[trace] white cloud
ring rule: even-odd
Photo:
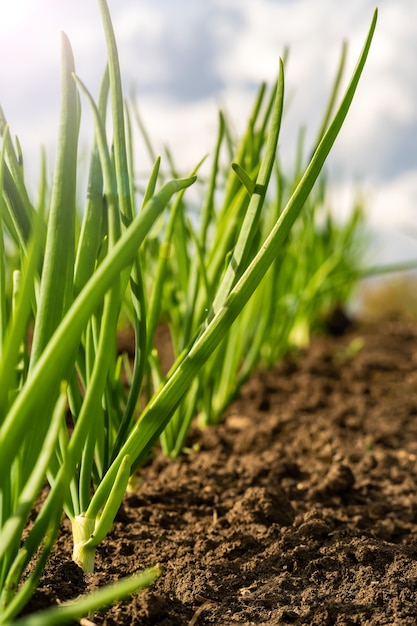
[[[411,227],[417,231],[417,215],[415,199],[417,196],[417,177],[415,171],[408,171],[403,173],[394,179],[385,183],[382,182],[373,188],[369,214],[370,223],[376,225],[384,224],[389,229],[396,227],[405,232]]]
[[[353,163],[355,168],[377,179],[383,180],[391,172],[395,175],[399,170],[417,166],[417,149],[407,148],[409,141],[406,136],[417,132],[417,84],[415,80],[417,73],[417,4],[406,0],[395,2],[387,0],[381,4],[377,28],[367,64],[356,97],[342,133],[341,142],[335,147],[338,160]]]
[[[352,0],[348,3],[336,3],[332,0],[209,0],[202,2],[186,0],[109,0],[117,38],[126,94],[133,83],[137,84],[139,105],[151,135],[160,149],[164,142],[168,142],[180,168],[191,168],[214,145],[219,103],[227,109],[234,125],[241,131],[251,107],[255,91],[261,80],[273,81],[276,74],[278,57],[288,44],[290,52],[286,73],[287,110],[283,123],[280,148],[284,161],[291,162],[295,151],[295,138],[301,125],[308,125],[307,148],[315,137],[333,80],[343,40],[349,40],[346,81],[351,74],[369,26],[376,0]],[[371,198],[377,221],[392,224],[406,216],[413,217],[417,206],[416,172],[417,168],[417,2],[413,0],[380,0],[378,23],[367,64],[350,112],[329,160],[336,193],[342,182],[362,178],[373,191]],[[58,127],[60,79],[60,29],[67,33],[73,46],[77,71],[95,96],[98,90],[106,56],[104,39],[97,2],[81,0],[32,0],[38,11],[10,36],[0,30],[0,101],[10,122],[12,134],[18,132],[25,151],[27,166],[37,177],[39,145],[55,146]],[[92,130],[87,128],[84,137],[89,139]]]

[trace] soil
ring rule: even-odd
[[[186,626],[221,625],[415,625],[417,621],[417,323],[410,320],[389,320],[370,325],[355,324],[340,336],[318,336],[307,351],[297,352],[269,371],[258,371],[243,389],[221,425],[201,431],[194,429],[189,442],[190,451],[175,462],[159,454],[140,473],[141,488],[126,496],[111,533],[98,549],[95,574],[86,577],[70,559],[71,547],[68,524],[64,521],[59,554],[55,554],[28,609],[32,610],[60,602],[159,562],[165,573],[153,587],[89,619],[96,625]]]

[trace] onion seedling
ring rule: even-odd
[[[103,376],[99,362],[92,371],[83,397],[77,380],[84,382],[85,338],[99,332],[102,345],[115,339],[118,310],[124,294],[123,281],[127,281],[137,259],[138,249],[152,226],[175,193],[194,182],[194,178],[169,182],[158,192],[150,190],[140,214],[131,218],[122,231],[122,213],[118,211],[114,187],[108,181],[113,178],[113,166],[109,155],[100,144],[92,154],[90,189],[98,189],[100,176],[104,179],[106,200],[103,204],[103,190],[88,199],[96,205],[85,213],[90,221],[84,228],[99,233],[91,252],[92,239],[80,237],[78,255],[74,256],[76,223],[75,200],[78,126],[80,113],[72,54],[68,39],[63,35],[63,64],[61,128],[50,211],[45,225],[41,201],[38,212],[29,202],[18,157],[9,138],[6,120],[2,118],[1,193],[1,271],[0,450],[0,623],[7,623],[19,613],[33,591],[57,536],[63,507],[75,523],[79,514],[74,504],[83,499],[93,471],[91,459],[95,446],[94,434],[100,443],[104,427],[99,428],[104,388],[108,382],[108,364]],[[10,272],[6,262],[5,239],[17,246],[22,260],[19,284],[13,308],[9,297]],[[32,507],[47,475],[50,481],[51,489],[24,541],[22,537]],[[124,457],[114,489],[117,495],[110,502],[121,501],[129,473],[128,457]],[[96,536],[105,537],[119,505],[102,509]],[[76,407],[81,398],[82,411],[76,412],[71,437],[65,421],[68,404]],[[33,343],[29,350],[27,331],[32,314],[34,319]],[[21,370],[19,361],[22,345],[28,365]],[[102,158],[97,168],[97,153],[100,149]],[[97,418],[91,420],[97,408]]]
[[[242,312],[203,367],[163,433],[161,440],[165,453],[177,457],[183,448],[191,422],[197,412],[201,426],[218,421],[243,383],[258,364],[271,364],[293,347],[308,344],[311,331],[324,315],[345,302],[362,272],[361,264],[364,250],[364,215],[360,204],[356,203],[346,224],[338,225],[327,206],[325,176],[320,176],[305,201],[301,215],[276,252],[271,266]],[[284,174],[279,159],[275,159],[268,193],[262,193],[267,186],[260,177],[267,149],[268,130],[273,120],[275,89],[268,97],[266,85],[262,85],[256,98],[246,131],[237,149],[233,166],[225,175],[219,157],[230,132],[226,119],[221,115],[212,168],[205,190],[205,198],[199,223],[200,228],[195,233],[193,220],[184,216],[178,221],[176,230],[167,226],[159,245],[169,245],[177,252],[170,261],[159,259],[158,271],[163,265],[164,289],[158,287],[161,316],[168,321],[175,353],[178,357],[203,324],[207,324],[237,279],[249,265],[290,201],[309,162],[304,165],[303,136],[301,131],[294,172],[288,176]],[[330,123],[340,89],[347,49],[344,45],[328,105],[311,154],[323,138]],[[153,369],[155,381],[161,380],[161,372],[155,360]],[[149,267],[153,262],[145,257]],[[188,207],[182,207],[183,215]],[[152,295],[155,300],[156,286]]]
[[[221,143],[228,133],[223,117],[199,233],[184,213],[184,191],[195,182],[198,166],[188,178],[174,177],[157,190],[160,161],[156,160],[140,203],[135,194],[130,119],[125,113],[116,43],[106,0],[99,0],[108,52],[108,63],[97,105],[76,72],[71,47],[65,35],[62,41],[62,99],[60,132],[50,209],[44,217],[45,189],[37,207],[31,204],[25,186],[23,172],[3,118],[0,175],[2,185],[0,255],[0,450],[0,624],[6,624],[16,617],[35,588],[58,531],[63,508],[72,523],[75,560],[87,571],[93,571],[95,551],[110,529],[131,475],[144,461],[162,433],[168,453],[178,453],[198,403],[188,393],[190,389],[198,396],[205,378],[204,366],[220,346],[233,359],[233,323],[243,311],[274,263],[285,260],[289,235],[311,192],[347,114],[365,64],[376,23],[376,11],[357,66],[337,112],[327,125],[313,154],[284,207],[279,204],[273,218],[263,222],[268,187],[275,167],[284,96],[284,67],[280,61],[278,77],[258,131],[254,131],[266,88],[261,89],[247,132],[226,183],[223,208],[216,217],[216,235],[210,241]],[[177,358],[165,379],[157,370],[153,348],[154,334],[166,306],[165,291],[169,277],[178,278],[179,287],[171,319],[182,320],[182,333],[176,337]],[[92,109],[96,139],[91,155],[88,198],[78,235],[76,206],[77,139],[83,100]],[[133,322],[136,348],[129,392],[125,393],[120,380],[120,366],[116,346],[118,322],[127,310]],[[178,274],[172,273],[165,253],[148,265],[143,261],[152,247],[151,229],[158,229],[160,218],[167,207],[171,211],[162,228],[167,246],[174,245]],[[18,251],[20,277],[13,308],[5,238],[10,238]],[[24,530],[46,475],[51,487],[32,525]],[[149,371],[160,385],[150,392],[146,407],[141,405],[141,390],[151,389]],[[110,97],[113,139],[108,141],[106,113]],[[147,274],[153,267],[158,272],[153,292],[149,292]],[[254,306],[264,331],[267,327],[259,303]],[[197,261],[192,272],[189,251],[193,244]],[[27,332],[33,320],[33,342],[30,350]],[[186,411],[176,414],[185,397],[190,403]],[[231,363],[229,378],[236,377],[236,363]],[[64,609],[59,619],[68,619],[71,609]],[[138,588],[137,579],[122,588]],[[320,280],[313,274],[312,287]]]

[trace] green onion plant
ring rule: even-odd
[[[302,130],[293,171],[289,176],[285,174],[278,158],[267,165],[273,169],[266,174],[271,181],[267,194],[265,178],[269,133],[276,112],[274,107],[277,85],[269,93],[264,83],[258,92],[244,135],[234,148],[228,121],[220,114],[218,136],[210,175],[204,185],[201,213],[196,228],[189,206],[178,198],[175,215],[170,215],[159,235],[158,244],[143,248],[143,258],[148,268],[154,266],[151,301],[160,301],[159,315],[169,326],[174,353],[178,357],[213,312],[239,275],[247,268],[289,203],[309,164],[304,158]],[[326,178],[322,173],[304,203],[303,211],[277,252],[270,267],[242,312],[200,371],[162,435],[161,442],[166,453],[175,457],[183,450],[190,424],[196,413],[202,426],[217,422],[239,389],[258,364],[271,365],[291,349],[307,345],[311,332],[324,316],[345,303],[363,270],[362,261],[365,244],[364,211],[358,199],[346,224],[339,224],[332,214],[326,195]],[[330,123],[340,89],[345,65],[347,48],[344,44],[329,102],[313,148],[320,144]],[[155,383],[164,379],[161,365],[155,352],[151,363]],[[219,159],[223,149],[232,162],[232,167],[224,167]],[[171,259],[166,258],[165,250],[170,250]]]
[[[1,111],[0,209],[0,626],[16,618],[33,592],[58,534],[63,510],[72,524],[74,543],[73,559],[88,573],[94,570],[95,551],[110,529],[131,476],[145,461],[160,437],[166,453],[176,456],[182,448],[193,416],[199,411],[205,424],[216,420],[240,385],[260,359],[272,361],[295,340],[295,328],[307,321],[307,333],[317,315],[314,300],[323,297],[319,307],[344,295],[346,277],[354,266],[342,253],[351,243],[359,213],[346,228],[337,228],[329,218],[320,232],[315,225],[316,198],[310,195],[347,114],[365,64],[376,23],[376,12],[352,78],[335,113],[330,107],[313,154],[290,181],[285,181],[276,155],[284,101],[284,67],[280,60],[277,79],[270,94],[261,87],[246,131],[227,174],[220,165],[221,149],[233,150],[229,125],[221,114],[213,162],[197,224],[187,208],[186,189],[195,183],[201,163],[186,177],[163,175],[156,157],[144,193],[137,193],[132,135],[132,109],[125,105],[114,33],[106,0],[98,0],[108,49],[108,60],[97,103],[76,73],[71,47],[66,35],[62,36],[61,116],[56,163],[50,199],[43,167],[38,202],[32,202],[26,188],[21,150],[10,137],[5,115]],[[76,206],[78,137],[83,105],[92,110],[95,129],[85,206],[79,219]],[[162,371],[154,338],[160,323],[169,323],[176,358],[167,374]],[[118,355],[116,343],[119,323],[127,317],[134,328],[135,352],[132,365]],[[92,609],[86,602],[52,610],[42,624],[64,623]],[[105,602],[133,590],[159,575],[155,569],[148,575],[138,576],[106,594]],[[27,521],[47,477],[49,490],[33,522]],[[299,270],[301,237],[315,262]],[[302,279],[288,276],[295,268]],[[26,618],[20,624],[41,623]]]

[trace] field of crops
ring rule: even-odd
[[[38,198],[31,198],[25,179],[24,155],[1,108],[0,203],[0,625],[30,626],[81,623],[125,624],[282,623],[371,623],[376,609],[400,619],[411,617],[412,551],[407,542],[412,535],[415,511],[407,489],[413,476],[413,382],[415,327],[393,322],[374,330],[356,327],[350,333],[342,310],[359,281],[376,270],[362,265],[367,243],[365,212],[359,197],[345,222],[338,221],[328,199],[324,165],[355,97],[377,22],[376,10],[349,83],[342,89],[347,48],[344,44],[315,144],[306,147],[301,129],[292,171],[282,170],[279,139],[285,105],[286,56],[278,62],[276,83],[260,86],[244,134],[236,138],[231,121],[220,111],[214,151],[188,172],[177,172],[174,154],[155,155],[135,103],[124,98],[116,41],[106,0],[98,0],[108,51],[108,64],[96,99],[78,75],[69,39],[62,34],[61,114],[53,182],[42,167]],[[87,189],[77,189],[80,160],[78,138],[85,106],[95,120]],[[139,130],[153,163],[144,182],[138,175],[133,132]],[[100,618],[103,607],[155,584],[116,611],[116,617]],[[398,586],[389,578],[385,592],[380,577],[389,569]],[[404,343],[404,350],[394,358],[396,342]],[[387,470],[400,493],[390,489]],[[311,583],[324,585],[317,597]]]

